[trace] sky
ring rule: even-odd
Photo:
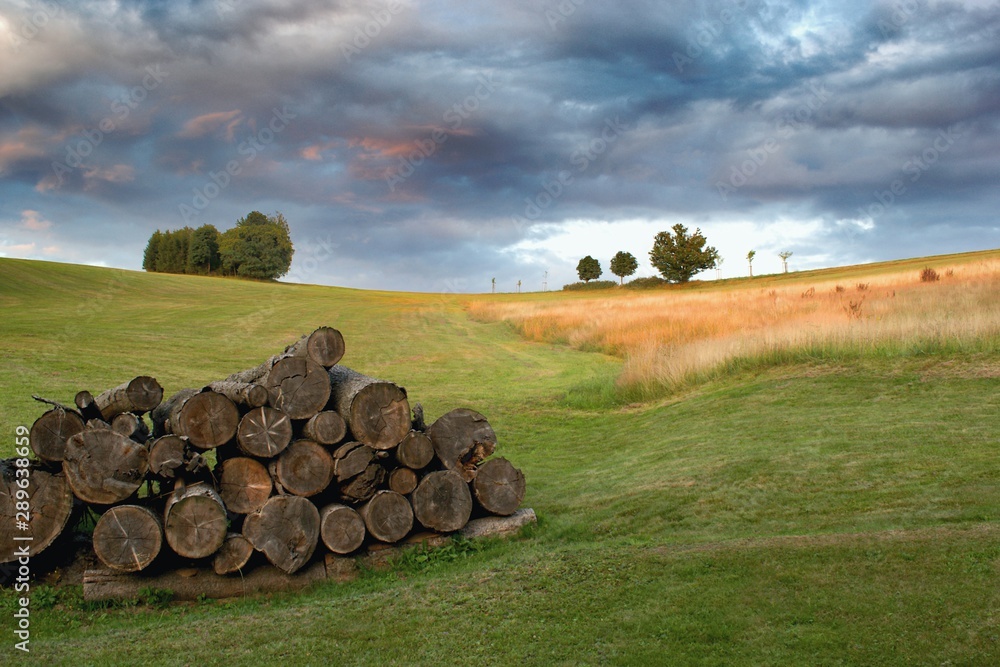
[[[510,0],[490,3],[453,0],[127,0],[27,2],[0,0],[0,255],[138,269],[151,232],[209,223],[224,231],[252,210],[286,215],[296,249],[289,281],[378,289],[454,292],[502,291],[554,289],[576,280],[575,265],[586,254],[599,259],[608,280],[613,253],[628,250],[639,260],[638,277],[655,274],[647,258],[655,234],[679,223],[701,230],[724,259],[720,270],[701,273],[699,279],[747,275],[746,252],[755,249],[754,274],[781,271],[780,251],[791,251],[790,270],[1000,247],[1000,2],[739,0],[691,1]]]

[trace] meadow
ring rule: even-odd
[[[432,419],[453,407],[471,406],[489,416],[500,440],[498,451],[524,470],[539,524],[512,541],[489,541],[365,575],[354,583],[321,585],[303,593],[163,606],[153,599],[118,605],[87,605],[76,587],[37,583],[32,592],[32,658],[46,664],[119,664],[570,665],[746,665],[997,664],[1000,659],[1000,392],[996,289],[998,252],[630,293],[490,295],[405,294],[167,275],[0,259],[0,428],[8,435],[0,449],[11,455],[15,426],[28,425],[41,411],[31,393],[69,402],[77,389],[101,390],[143,372],[157,377],[168,393],[247,368],[319,324],[339,327],[348,343],[344,364],[404,385]],[[712,353],[691,372],[662,362],[703,345],[727,348],[741,333],[793,341],[781,353]],[[0,592],[0,628],[13,628],[14,594]],[[818,323],[819,342],[797,347],[795,335],[805,321]],[[918,271],[928,263],[952,274],[931,285],[918,283]],[[837,311],[842,299],[856,299],[866,293],[861,319]],[[717,311],[721,303],[731,310],[692,335],[699,314]],[[672,339],[667,318],[642,319],[661,310],[684,319]],[[555,314],[583,308],[592,318],[560,320]],[[12,633],[5,631],[0,651],[13,653]],[[940,314],[923,334],[918,323]]]

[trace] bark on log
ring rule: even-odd
[[[110,429],[104,428],[90,428],[97,421],[91,421],[85,430],[68,439],[63,466],[67,480],[75,495],[83,501],[100,505],[107,505],[123,501],[137,491],[145,478],[149,463],[149,452],[146,447]]]
[[[387,473],[385,468],[378,461],[373,461],[359,474],[339,486],[339,497],[345,501],[357,503],[370,500],[384,483]]]
[[[334,460],[330,453],[322,446],[310,440],[300,439],[290,444],[272,464],[275,483],[280,485],[286,492],[305,497],[313,496],[325,490],[333,478],[334,472]]]
[[[324,445],[331,445],[341,442],[346,435],[346,424],[343,419],[337,412],[330,410],[325,410],[316,414],[303,425],[302,431],[303,437]]]
[[[84,430],[84,420],[78,413],[57,408],[53,408],[36,419],[29,432],[29,438],[32,451],[42,460],[50,462],[59,462],[64,459],[67,439]]]
[[[112,418],[111,425],[112,430],[121,434],[141,444],[145,444],[150,436],[148,427],[142,418],[132,413],[122,413]]]
[[[82,390],[75,395],[74,402],[79,410],[82,417],[85,422],[94,419],[103,419],[103,416],[92,394],[88,391]]]
[[[189,485],[179,482],[168,499],[164,513],[164,531],[167,543],[177,554],[187,558],[203,558],[211,555],[220,549],[226,538],[227,532],[227,519],[226,512],[222,499],[209,483],[197,483]]]
[[[329,327],[320,327],[307,336],[303,336],[300,340],[286,349],[285,354],[300,357],[307,357],[324,367],[328,368],[338,363],[345,353],[345,344],[342,334],[336,329]]]
[[[253,368],[236,372],[227,377],[224,381],[229,382],[263,384],[268,374],[275,363],[283,357],[277,355],[273,355],[261,364]]]
[[[401,467],[391,471],[388,478],[389,489],[405,496],[413,492],[418,485],[419,479],[415,471],[409,468]]]
[[[262,508],[248,515],[244,521],[243,534],[257,550],[262,552],[274,566],[289,574],[296,572],[311,558],[318,542],[320,521],[318,511],[311,501],[299,496],[274,496]]]
[[[175,478],[189,459],[187,441],[184,437],[172,435],[166,435],[154,440],[150,448],[149,463],[149,473],[167,479]]]
[[[210,390],[198,393],[187,399],[179,410],[176,423],[171,424],[174,434],[186,436],[191,444],[202,449],[211,449],[229,442],[236,434],[240,421],[239,411],[233,401],[218,393]]]
[[[511,515],[516,511],[524,497],[525,491],[525,478],[521,471],[504,458],[498,457],[489,460],[480,465],[475,478],[472,483],[473,492],[480,505],[490,513],[503,516]]]
[[[207,388],[225,396],[239,406],[245,406],[249,408],[255,408],[268,404],[268,391],[262,384],[227,381],[223,380],[210,383]]]
[[[242,570],[247,565],[254,551],[252,544],[241,533],[229,533],[223,545],[213,558],[213,569],[216,574],[221,575],[231,574]]]
[[[429,465],[434,457],[434,449],[430,438],[424,433],[413,429],[403,439],[398,446],[396,452],[396,458],[402,465],[415,470],[421,470]]]
[[[163,389],[154,378],[147,376],[139,376],[114,388],[104,391],[95,398],[95,402],[105,421],[109,421],[118,414],[125,412],[140,414],[154,410],[160,403],[163,396]]]
[[[483,537],[506,537],[518,533],[524,526],[537,521],[536,513],[530,508],[523,508],[506,517],[493,516],[470,520],[458,533],[464,537],[472,539]]]
[[[219,493],[227,509],[237,514],[248,514],[264,506],[272,491],[271,478],[265,466],[256,460],[244,457],[227,459],[222,463],[219,473]]]
[[[495,450],[497,443],[496,435],[484,416],[470,409],[460,408],[451,411],[442,416],[429,427],[428,432],[438,458],[445,468],[459,473],[466,482],[472,481],[476,473],[476,465],[492,454]]]
[[[403,496],[392,491],[382,490],[377,492],[367,503],[360,508],[359,513],[364,520],[368,533],[378,540],[388,543],[394,543],[404,538],[412,530],[414,514],[409,501]]]
[[[419,522],[428,529],[444,532],[450,532],[462,528],[470,518],[473,504],[469,486],[459,474],[453,471],[436,471],[428,474],[422,479],[411,497],[414,514]]]
[[[265,382],[269,395],[269,403],[272,407],[282,410],[292,419],[307,419],[324,409],[330,398],[331,388],[327,372],[324,368],[309,358],[301,357],[289,357],[280,360],[272,367]]]
[[[86,570],[83,579],[83,594],[86,601],[129,600],[139,598],[143,589],[153,588],[173,591],[175,601],[193,601],[206,598],[214,599],[239,598],[263,593],[302,590],[326,579],[325,562],[318,562],[293,576],[267,565],[256,567],[240,576],[217,575],[209,568],[188,569],[182,572],[175,570],[156,575],[119,573],[105,569]]]
[[[291,441],[293,432],[291,421],[286,414],[279,410],[267,406],[263,406],[254,409],[247,413],[240,422],[238,433],[238,445],[240,450],[249,455],[265,458],[269,458],[277,455],[285,449]]]
[[[320,532],[322,541],[331,552],[339,554],[348,554],[357,550],[363,544],[366,533],[364,519],[353,509],[343,504],[331,504],[324,507],[320,513],[321,528]]]
[[[145,507],[134,505],[120,505],[111,508],[100,517],[93,531],[93,547],[97,556],[107,567],[120,572],[136,572],[144,569],[151,564],[160,552],[163,541],[163,531],[160,519],[153,511]]]
[[[188,388],[180,390],[162,403],[149,414],[153,425],[153,436],[157,438],[169,434],[174,433],[174,429],[177,423],[179,412],[186,400],[197,394],[200,390]]]
[[[73,511],[74,497],[63,473],[53,474],[34,466],[18,467],[15,459],[0,460],[0,564],[18,560],[20,548],[27,547],[30,556],[35,556],[52,544],[65,528]],[[27,502],[30,511],[18,515],[17,502]],[[27,498],[18,498],[18,491],[27,491]],[[22,489],[18,481],[28,480],[26,489]]]
[[[338,364],[328,371],[332,390],[332,404],[347,424],[352,434],[353,438],[378,450],[387,450],[396,446],[410,430],[410,411],[405,389],[394,384],[366,376]]]

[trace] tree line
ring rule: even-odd
[[[142,265],[145,271],[156,272],[207,275],[217,274],[264,280],[274,280],[286,274],[290,268],[294,251],[288,222],[280,212],[267,216],[257,211],[253,211],[238,220],[233,228],[220,233],[214,225],[206,224],[196,228],[186,227],[176,230],[154,231],[145,248]]]

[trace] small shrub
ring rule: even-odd
[[[625,287],[631,289],[651,289],[660,287],[669,284],[667,281],[657,276],[636,278],[625,284]]]
[[[160,608],[165,607],[174,599],[174,592],[169,589],[164,589],[152,587],[145,587],[139,591],[139,596],[148,606]]]
[[[39,609],[51,609],[59,600],[58,592],[54,587],[48,586],[41,586],[32,591],[31,602],[33,606]]]
[[[846,292],[846,288],[840,285],[836,285],[835,288],[835,292],[840,293]]]
[[[588,283],[580,282],[564,285],[562,289],[566,291],[587,290],[607,289],[617,287],[618,285],[615,281],[607,280],[595,280]]]
[[[870,283],[858,283],[856,286],[857,291],[862,292],[868,291]]]
[[[920,282],[934,282],[940,280],[940,276],[934,269],[930,267],[926,267],[921,271],[920,276]]]

